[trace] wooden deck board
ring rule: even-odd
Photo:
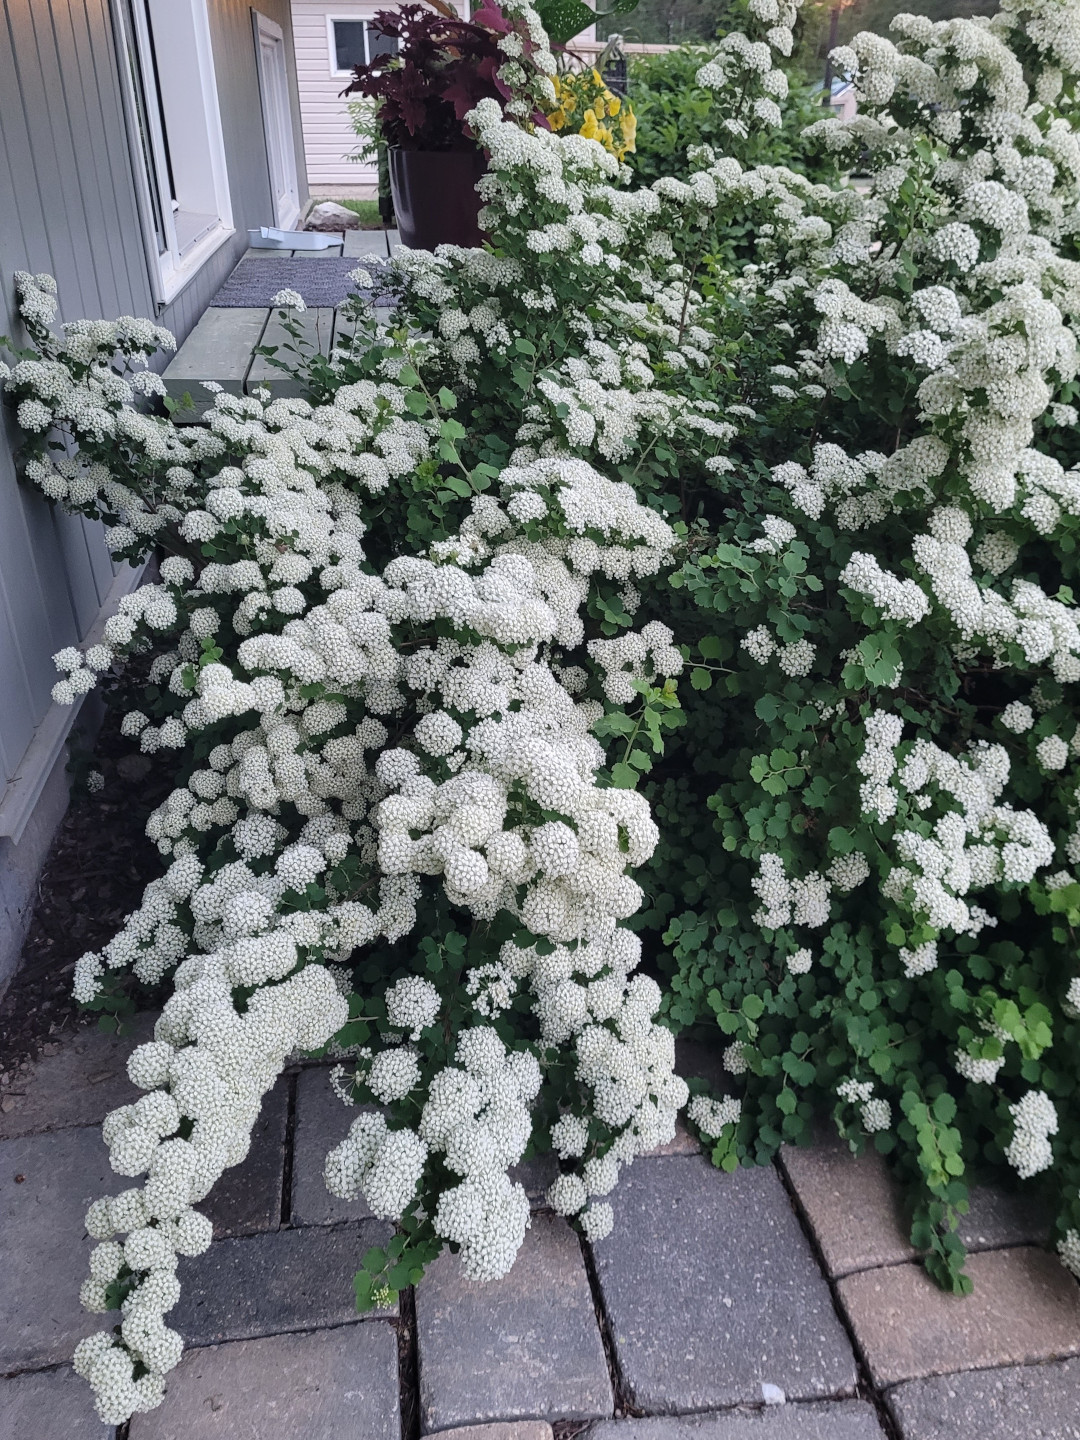
[[[162,375],[167,396],[178,401],[188,394],[193,404],[173,417],[180,423],[199,422],[213,403],[213,395],[201,388],[204,381],[214,381],[230,394],[243,395],[254,349],[261,343],[270,312],[266,309],[233,307],[207,309]]]
[[[257,386],[266,386],[274,398],[286,396],[304,396],[305,391],[301,381],[272,364],[265,356],[255,355],[247,376],[245,390],[250,394]],[[322,354],[328,356],[333,336],[335,313],[334,308],[320,307],[307,310],[294,317],[305,339],[317,347]],[[283,326],[277,312],[271,312],[260,345],[279,347],[279,358],[289,360],[295,353],[293,340]]]
[[[354,230],[345,232],[343,255],[350,258],[384,260],[387,256],[386,232],[382,230]]]
[[[254,352],[260,346],[282,346],[282,359],[291,358],[285,347],[293,344],[273,308],[211,307],[207,309],[163,374],[167,396],[178,401],[188,394],[193,404],[173,417],[180,423],[200,423],[212,405],[212,394],[201,388],[205,382],[215,382],[232,395],[250,393],[257,386],[268,386],[273,396],[303,396],[301,383]],[[329,254],[343,254],[362,263],[364,259],[385,260],[400,240],[397,230],[346,231],[344,246],[320,251],[295,252],[249,248],[243,258],[288,257],[317,258]],[[327,356],[333,346],[347,346],[351,332],[351,324],[332,307],[308,309],[296,318],[306,336]],[[392,307],[377,306],[374,313],[382,323],[390,323]]]

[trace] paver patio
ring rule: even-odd
[[[467,1440],[562,1440],[583,1430],[592,1440],[1000,1440],[1078,1440],[1079,1426],[1080,1287],[1038,1243],[1045,1236],[1045,1217],[1016,1197],[981,1191],[965,1224],[976,1291],[967,1301],[944,1295],[927,1280],[908,1245],[891,1185],[876,1155],[855,1160],[835,1142],[784,1154],[777,1166],[725,1174],[710,1167],[687,1135],[627,1171],[614,1195],[616,1231],[591,1249],[541,1205],[546,1165],[528,1161],[521,1176],[534,1200],[534,1223],[512,1274],[491,1286],[470,1285],[447,1255],[399,1309],[360,1318],[352,1307],[351,1275],[365,1249],[387,1233],[362,1205],[333,1201],[321,1186],[322,1159],[350,1123],[320,1066],[295,1069],[268,1095],[250,1154],[208,1202],[216,1239],[204,1256],[182,1263],[183,1299],[170,1318],[189,1343],[163,1406],[118,1433],[96,1420],[87,1388],[67,1363],[77,1338],[101,1324],[76,1303],[89,1246],[80,1221],[90,1198],[131,1183],[111,1173],[97,1126],[109,1109],[134,1097],[122,1063],[134,1041],[83,1030],[40,1061],[0,1117],[0,1440],[397,1440],[440,1431]]]

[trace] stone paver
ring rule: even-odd
[[[498,1420],[529,1418],[589,1419],[612,1414],[614,1402],[603,1348],[579,1242],[565,1219],[539,1213],[534,1218],[513,1268],[505,1279],[481,1285],[464,1279],[458,1259],[446,1252],[432,1265],[416,1292],[416,1319],[419,1354],[420,1416],[424,1433]]]
[[[182,1264],[180,1278],[183,1288],[180,1302],[171,1313],[169,1323],[191,1343],[199,1345],[352,1323],[364,1318],[355,1311],[353,1277],[367,1248],[387,1241],[391,1228],[382,1222],[368,1221],[324,1229],[283,1230],[263,1235],[215,1242],[203,1255]]]
[[[903,1440],[951,1440],[970,1435],[986,1440],[1075,1440],[1080,1436],[1080,1360],[1071,1360],[1043,1365],[974,1372],[909,1382],[890,1391],[887,1403]]]
[[[589,1440],[883,1440],[884,1435],[872,1405],[862,1401],[844,1400],[835,1402],[775,1405],[754,1411],[735,1410],[714,1414],[604,1421],[591,1426],[586,1433]]]
[[[27,1373],[0,1381],[0,1436],[5,1440],[113,1440],[115,1429],[102,1423],[95,1412],[90,1387],[68,1367],[42,1373]]]
[[[812,1147],[783,1146],[780,1161],[805,1213],[830,1274],[836,1277],[879,1266],[903,1263],[918,1255],[908,1241],[909,1227],[904,1216],[899,1191],[887,1169],[885,1158],[872,1149],[856,1157],[838,1136],[822,1135]],[[974,1187],[969,1215],[962,1217],[957,1233],[971,1251],[1007,1245],[1038,1243],[1045,1239],[1049,1228],[1044,1208],[1033,1196],[1013,1194],[989,1187]]]
[[[83,1312],[78,1299],[91,1247],[84,1230],[85,1212],[93,1199],[127,1188],[134,1182],[113,1173],[99,1130],[95,1126],[0,1141],[0,1372],[68,1362],[77,1341],[101,1327],[104,1317]]]
[[[379,1322],[313,1334],[278,1336],[187,1352],[176,1371],[169,1375],[167,1397],[159,1409],[131,1420],[130,1440],[399,1440],[400,1430],[396,1337],[390,1324]]]
[[[213,1221],[215,1238],[260,1232],[278,1228],[281,1218],[282,1193],[290,1082],[288,1077],[282,1077],[264,1099],[248,1155],[242,1163],[225,1171],[205,1200],[197,1207]]]
[[[61,1041],[55,1054],[43,1056],[32,1069],[19,1094],[12,1092],[6,1097],[12,1107],[0,1115],[0,1140],[45,1130],[99,1124],[113,1108],[136,1101],[141,1093],[127,1078],[126,1062],[134,1047],[153,1037],[154,1015],[138,1015],[126,1035],[107,1034],[96,1028],[82,1029]]]
[[[916,1263],[851,1275],[839,1281],[838,1292],[876,1384],[882,1385],[954,1371],[1012,1365],[1064,1357],[1080,1353],[1080,1287],[1052,1254],[1026,1246],[972,1255],[966,1264],[975,1292],[963,1298],[942,1292]]]
[[[830,1292],[773,1167],[722,1174],[701,1157],[641,1159],[625,1172],[611,1198],[615,1212],[615,1233],[595,1246],[596,1265],[620,1370],[634,1405],[648,1411],[667,1413],[760,1402],[763,1383],[779,1386],[790,1398],[806,1400],[853,1393],[857,1374],[851,1346],[833,1308]]]
[[[549,1422],[538,1420],[519,1420],[507,1422],[498,1422],[482,1425],[462,1427],[447,1431],[439,1432],[448,1440],[553,1440],[553,1431]]]
[[[785,1145],[781,1152],[781,1163],[803,1209],[830,1274],[840,1276],[860,1270],[903,1262],[915,1258],[917,1252],[911,1247],[898,1195],[887,1170],[884,1157],[871,1149],[855,1158],[845,1142],[834,1136],[805,1148]]]
[[[359,1112],[358,1108],[345,1106],[331,1088],[328,1068],[312,1067],[302,1071],[297,1078],[297,1085],[290,1221],[294,1225],[318,1225],[370,1217],[371,1211],[362,1197],[352,1201],[338,1200],[327,1191],[323,1178],[326,1154],[344,1138]]]
[[[510,1179],[521,1184],[525,1190],[533,1207],[541,1206],[546,1203],[546,1191],[558,1173],[558,1161],[552,1153],[527,1158],[509,1170]]]

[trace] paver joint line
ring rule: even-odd
[[[283,1227],[291,1225],[292,1197],[291,1199],[294,1149],[297,1091],[297,1075],[293,1074],[288,1077],[288,1086],[289,1092],[285,1135],[280,1203],[280,1222]]]
[[[613,1395],[616,1415],[620,1412],[627,1414],[633,1413],[625,1381],[620,1371],[611,1323],[604,1304],[603,1295],[596,1268],[595,1257],[590,1246],[582,1236],[578,1235],[585,1268],[608,1370]]]
[[[828,1286],[835,1313],[851,1344],[857,1371],[857,1396],[864,1399],[873,1406],[880,1426],[889,1440],[901,1440],[894,1418],[887,1406],[883,1395],[874,1384],[869,1366],[856,1333],[838,1292],[838,1278],[831,1273],[822,1246],[799,1193],[786,1166],[777,1160],[773,1162],[794,1213]]]

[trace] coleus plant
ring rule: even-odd
[[[396,43],[395,55],[378,54],[371,62],[356,66],[353,79],[342,95],[356,95],[375,101],[374,128],[383,142],[410,150],[447,150],[468,148],[473,142],[464,118],[483,99],[495,99],[511,117],[546,129],[544,111],[553,101],[550,78],[555,65],[533,8],[510,0],[501,5],[488,0],[466,21],[444,0],[432,0],[432,5],[409,4],[376,13],[371,24],[381,36]]]

